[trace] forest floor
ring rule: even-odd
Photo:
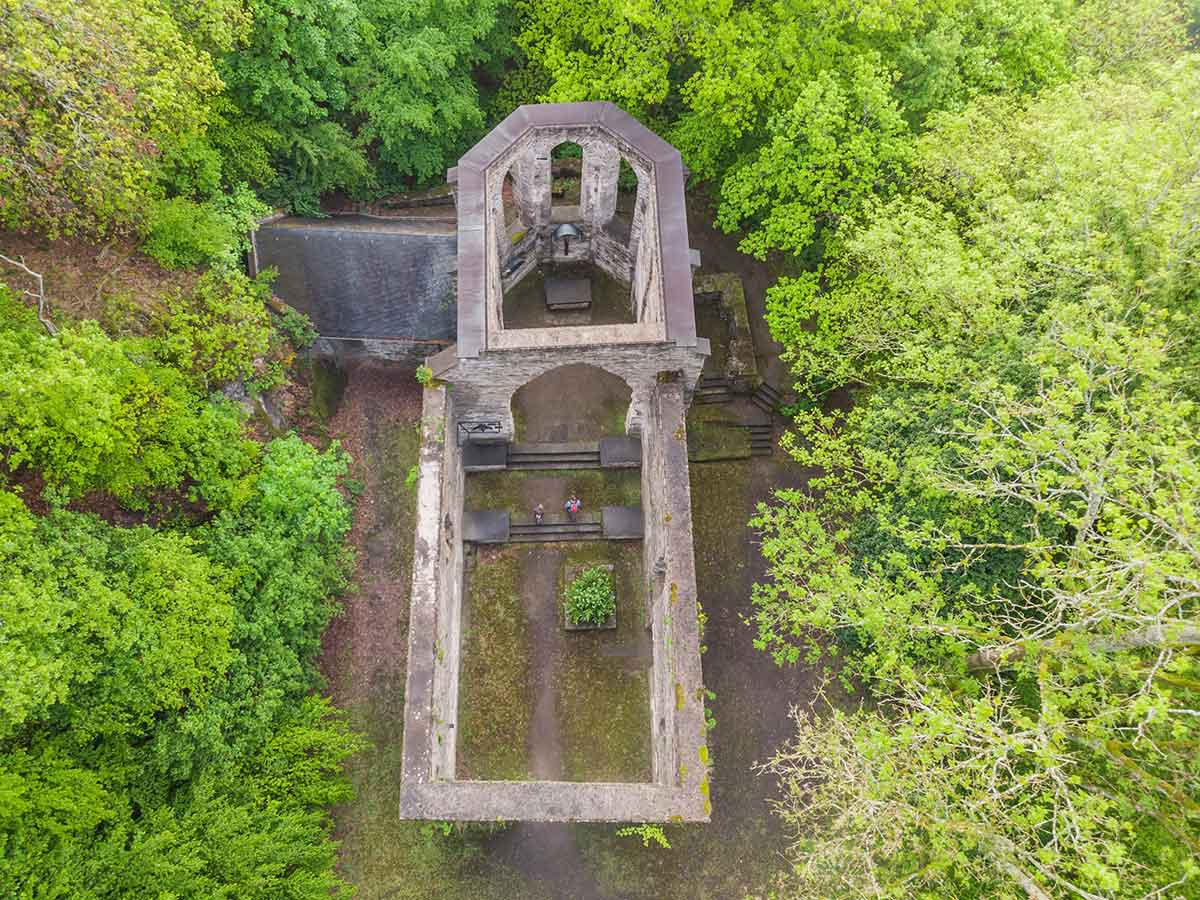
[[[23,263],[30,269],[42,275],[46,302],[51,317],[62,316],[75,320],[92,319],[98,321],[110,335],[139,334],[145,330],[150,311],[160,303],[163,295],[173,290],[183,293],[193,287],[200,274],[195,269],[167,270],[139,250],[141,243],[129,238],[115,238],[103,243],[91,242],[78,237],[62,236],[52,239],[37,234],[2,231],[0,235],[0,254]],[[15,267],[0,261],[0,280],[19,290],[34,290],[34,280]]]

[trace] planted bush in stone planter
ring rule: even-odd
[[[607,629],[616,627],[616,598],[612,566],[597,565],[585,569],[577,574],[567,586],[565,601],[565,618],[567,630]]]

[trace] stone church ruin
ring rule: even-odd
[[[685,173],[678,151],[609,102],[522,106],[470,151],[449,174],[458,207],[457,343],[428,360],[435,381],[425,392],[404,738],[401,813],[404,817],[453,820],[700,821],[709,817],[708,778],[685,425],[685,412],[708,351],[708,342],[695,333],[691,267],[699,258],[689,250],[683,189]],[[463,487],[466,470],[507,466],[516,436],[512,407],[513,392],[547,372],[581,362],[611,372],[627,382],[631,396],[623,435],[599,450],[599,466],[606,454],[640,466],[645,617],[652,645],[649,685],[651,780],[643,783],[457,780],[456,747],[461,662],[464,542],[508,540],[507,512],[480,522],[463,513]],[[554,203],[553,150],[567,141],[580,148],[578,201]],[[594,321],[589,314],[597,285],[627,290],[624,321]],[[618,176],[623,160],[638,178],[632,210],[618,212]],[[508,301],[535,272],[545,290],[524,293],[533,310],[516,310]],[[627,509],[613,512],[615,528],[629,529]]]

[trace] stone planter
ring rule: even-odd
[[[578,632],[615,630],[617,626],[616,601],[612,613],[606,621],[600,624],[586,623],[572,623],[567,616],[565,598],[565,588],[572,583],[577,576],[588,569],[601,568],[607,570],[612,577],[615,569],[613,564],[586,565],[576,564],[567,566],[564,571],[563,587],[557,600],[562,611],[564,629],[570,632]],[[616,595],[616,589],[615,578],[613,578],[614,586],[614,595]]]

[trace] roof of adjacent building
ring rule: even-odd
[[[262,224],[255,236],[258,267],[278,269],[273,292],[290,305],[308,314],[322,337],[380,339],[455,340],[457,317],[454,283],[458,241],[452,226],[430,222],[396,221],[354,216],[320,220],[288,217]]]

